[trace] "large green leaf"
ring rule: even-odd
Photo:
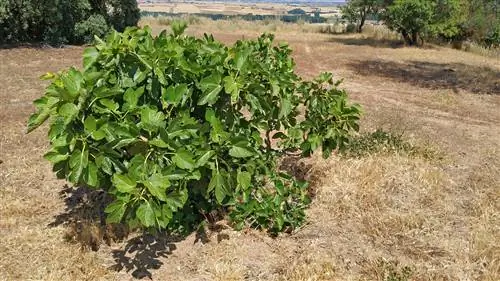
[[[126,210],[126,206],[124,202],[120,201],[114,201],[106,207],[105,212],[107,214],[106,221],[108,223],[120,223],[124,215]]]
[[[28,127],[27,131],[28,133],[32,131],[41,125],[50,115],[53,108],[59,101],[59,99],[54,97],[49,97],[45,96],[41,98],[34,101],[34,103],[37,108],[37,112],[31,115],[28,121]]]
[[[144,202],[137,208],[136,215],[137,217],[145,227],[150,227],[154,226],[156,222],[156,218],[155,213],[149,202]]]
[[[97,60],[99,56],[99,52],[95,47],[85,48],[83,55],[83,63],[84,69],[87,69],[91,67]]]
[[[124,99],[126,103],[126,108],[124,109],[129,110],[134,109],[137,105],[140,97],[143,95],[145,89],[143,88],[145,87],[140,87],[136,89],[131,88],[127,89],[127,90],[124,94]]]
[[[162,97],[163,99],[167,104],[176,105],[183,99],[183,96],[187,94],[188,90],[187,84],[179,84],[174,86],[170,86],[163,92]]]
[[[88,150],[85,150],[81,151],[77,149],[77,150],[73,151],[69,160],[69,165],[71,169],[71,173],[69,179],[72,183],[76,183],[75,184],[79,182],[85,168],[87,167],[88,163]]]
[[[200,105],[204,105],[208,103],[210,105],[214,104],[217,100],[218,99],[218,95],[222,89],[221,82],[221,77],[218,73],[214,73],[204,78],[200,81],[199,86],[203,93],[197,104]]]
[[[58,111],[59,115],[64,117],[67,123],[71,122],[76,116],[78,113],[78,109],[76,105],[72,103],[65,103],[60,107]]]
[[[207,192],[210,193],[213,189],[215,192],[216,199],[219,204],[223,204],[222,203],[225,198],[227,194],[224,177],[219,171],[215,171],[212,175],[212,177],[208,187]]]
[[[196,163],[193,159],[193,154],[186,150],[181,150],[176,153],[172,159],[177,166],[178,167],[182,169],[191,170],[195,168]]]
[[[283,97],[281,100],[279,116],[279,118],[281,118],[285,116],[289,116],[287,115],[290,114],[292,110],[292,106],[291,102],[288,97]]]
[[[85,129],[88,133],[92,133],[96,131],[97,129],[97,120],[91,115],[87,117],[84,122],[84,127]]]
[[[237,70],[241,70],[245,64],[251,51],[252,50],[246,49],[242,50],[240,50],[236,53],[235,58],[235,65]]]
[[[224,83],[224,86],[225,92],[231,95],[231,101],[232,103],[236,103],[237,102],[239,98],[240,86],[232,76],[227,76],[223,79]]]
[[[216,153],[212,150],[211,150],[204,153],[197,159],[196,163],[196,167],[200,167],[205,165],[215,154]]]
[[[251,175],[249,172],[243,171],[238,171],[237,178],[237,182],[240,187],[244,190],[246,190],[250,187],[251,181]]]
[[[244,158],[253,156],[254,154],[248,147],[241,144],[234,144],[229,151],[229,155],[233,157],[240,158]]]
[[[140,126],[144,128],[146,130],[151,132],[155,132],[160,128],[161,128],[165,127],[166,123],[165,122],[165,115],[161,112],[160,112],[153,108],[149,107],[146,107],[141,110],[141,121]]]
[[[117,190],[123,193],[129,193],[135,190],[137,183],[131,179],[131,178],[124,174],[114,174],[112,178],[112,182],[114,186],[115,186]]]
[[[70,100],[72,100],[78,96],[79,95],[83,80],[83,76],[82,76],[81,72],[80,72],[74,68],[70,68],[68,72],[61,75],[61,79],[64,85],[64,87],[69,95]]]
[[[62,153],[59,151],[55,150],[51,150],[44,155],[44,158],[51,162],[53,164],[55,164],[66,160],[70,157],[68,153]]]
[[[84,180],[89,186],[96,187],[99,185],[98,170],[97,166],[93,162],[89,162],[84,172],[85,172],[84,176]]]
[[[162,201],[166,201],[167,200],[166,195],[166,190],[170,185],[170,181],[169,181],[167,176],[163,176],[162,174],[157,173],[150,176],[147,180],[143,182],[144,184],[152,195]]]

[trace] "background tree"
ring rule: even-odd
[[[446,41],[459,42],[469,39],[489,47],[500,45],[500,19],[498,16],[498,7],[500,3],[496,0],[399,0],[391,1],[387,0],[385,4],[391,3],[383,11],[383,17],[388,27],[400,33],[408,45],[414,45],[423,44],[424,39],[437,39]]]
[[[427,0],[396,0],[393,4],[388,7],[385,13],[385,22],[389,28],[398,32],[403,36],[405,43],[411,46],[419,44],[418,40],[423,38],[422,34],[426,32],[431,24],[434,16],[434,8],[431,1]]]
[[[342,9],[342,17],[347,20],[351,23],[357,24],[357,32],[361,33],[366,20],[370,15],[377,15],[378,11],[382,7],[383,1],[381,0],[350,0]]]
[[[460,27],[459,39],[462,40],[469,39],[482,44],[487,47],[498,46],[500,45],[500,2],[497,0],[463,0],[462,3],[465,16],[465,20]]]
[[[54,45],[83,43],[93,39],[94,35],[102,36],[112,28],[122,31],[126,26],[135,26],[140,18],[140,13],[136,0],[75,0],[71,1],[63,0],[1,0],[0,5],[0,43],[31,42],[44,42]]]

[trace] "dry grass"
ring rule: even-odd
[[[301,31],[300,26],[276,25],[277,39],[288,41],[293,49],[298,71],[308,78],[322,71],[333,71],[337,78],[345,78],[344,85],[354,100],[365,107],[362,131],[372,131],[377,128],[404,133],[404,138],[412,143],[439,151],[445,158],[393,152],[380,152],[357,158],[334,157],[325,161],[316,156],[303,161],[311,167],[309,175],[318,194],[308,212],[308,223],[294,234],[280,236],[274,239],[256,231],[240,232],[222,230],[229,239],[218,239],[215,232],[208,243],[198,242],[196,233],[182,240],[167,237],[161,240],[139,237],[109,246],[103,245],[98,252],[81,251],[79,246],[62,240],[67,227],[53,222],[70,213],[60,193],[65,183],[54,178],[49,163],[40,158],[47,147],[45,127],[25,136],[25,123],[33,108],[30,102],[42,93],[44,84],[36,78],[46,72],[80,64],[81,48],[57,49],[38,49],[24,48],[0,50],[0,180],[0,280],[128,280],[149,274],[156,280],[388,280],[392,276],[402,276],[406,267],[412,270],[410,280],[500,280],[500,158],[500,97],[498,89],[500,70],[499,60],[441,47],[424,49],[408,48],[367,40],[355,35],[334,36]],[[188,32],[199,35],[207,31],[226,42],[257,36],[261,31],[272,31],[271,26],[241,23],[235,29],[232,22],[202,22],[189,27]],[[164,27],[153,25],[155,32]]]

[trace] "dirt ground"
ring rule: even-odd
[[[68,230],[64,223],[72,214],[71,201],[80,199],[66,187],[65,181],[55,180],[50,164],[41,157],[47,148],[46,126],[26,136],[26,121],[34,108],[30,102],[42,94],[45,84],[37,78],[48,71],[56,71],[73,65],[80,66],[82,47],[55,49],[25,47],[0,50],[0,196],[0,280],[132,280],[136,277],[149,277],[155,280],[323,280],[500,280],[500,99],[500,58],[491,58],[435,46],[422,49],[404,47],[354,35],[327,35],[303,32],[298,29],[277,30],[277,39],[289,42],[294,51],[298,72],[309,78],[323,71],[330,71],[340,78],[352,99],[363,106],[362,131],[373,131],[378,128],[403,133],[408,142],[437,151],[438,157],[410,156],[397,153],[378,153],[358,159],[334,156],[327,160],[315,156],[303,162],[318,194],[308,211],[308,223],[292,234],[273,238],[256,231],[237,232],[222,230],[226,239],[217,239],[221,234],[213,233],[209,243],[197,242],[195,233],[182,240],[166,237],[162,239],[140,236],[110,246],[104,245],[96,252],[80,249],[79,245],[66,242],[63,234]],[[226,42],[257,36],[260,30],[250,26],[237,28],[219,23],[191,26],[188,31],[197,35],[207,31]]]

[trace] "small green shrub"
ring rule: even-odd
[[[356,24],[350,23],[349,22],[346,26],[346,33],[353,33],[357,31],[357,27]]]
[[[45,78],[52,80],[43,97],[35,101],[37,112],[29,118],[28,131],[33,130],[49,119],[50,127],[48,134],[52,148],[44,157],[53,163],[56,174],[76,185],[84,185],[105,190],[115,199],[106,209],[108,222],[127,222],[130,226],[184,232],[193,230],[211,213],[227,214],[237,228],[247,225],[275,232],[292,229],[304,221],[304,210],[309,202],[306,183],[300,182],[277,168],[277,159],[292,150],[306,156],[321,147],[324,157],[329,157],[334,149],[345,147],[351,132],[358,130],[359,106],[348,104],[346,92],[338,88],[331,74],[324,73],[312,81],[305,81],[295,74],[291,51],[286,44],[274,45],[273,35],[265,34],[255,40],[238,41],[232,46],[226,46],[207,35],[200,39],[182,34],[187,25],[174,21],[171,34],[163,32],[157,37],[152,36],[150,28],[127,28],[124,33],[112,32],[105,41],[99,40],[94,47],[86,49],[83,56],[83,70],[70,69],[56,74],[48,74]],[[299,107],[305,111],[305,118],[300,118]]]
[[[400,153],[412,156],[420,156],[427,159],[435,158],[438,156],[436,152],[427,147],[420,147],[412,144],[405,140],[402,133],[398,133],[388,132],[378,128],[376,131],[364,133],[352,138],[345,148],[341,153],[343,156],[359,158],[378,153]]]

